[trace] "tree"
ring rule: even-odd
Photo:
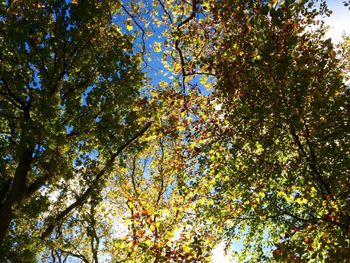
[[[133,52],[132,37],[122,32],[120,26],[114,23],[112,15],[120,9],[111,1],[56,1],[52,3],[44,1],[6,1],[1,6],[1,87],[0,96],[1,164],[0,192],[1,196],[0,221],[1,257],[23,262],[29,256],[24,254],[30,249],[24,241],[41,232],[42,237],[49,236],[54,228],[70,213],[98,193],[119,154],[134,141],[150,126],[146,123],[139,125],[135,119],[135,114],[130,107],[134,99],[138,97],[138,91],[142,84],[143,75],[140,70],[140,57]],[[29,233],[25,225],[35,221],[40,218],[35,230]],[[23,258],[16,258],[13,253],[23,252]],[[70,184],[73,180],[76,184],[74,189]],[[50,196],[58,202],[50,202]],[[36,253],[33,243],[31,248]]]
[[[245,239],[241,260],[257,259],[264,260],[273,256],[275,260],[317,262],[327,259],[346,260],[349,252],[349,181],[347,175],[349,171],[349,99],[348,88],[345,84],[345,68],[330,40],[324,38],[325,29],[322,23],[316,21],[317,15],[328,14],[329,10],[323,1],[319,2],[320,11],[315,7],[316,1],[210,1],[206,4],[204,14],[208,16],[198,25],[198,21],[190,22],[184,30],[190,32],[179,36],[183,44],[182,53],[194,58],[193,47],[200,47],[204,51],[198,65],[200,71],[214,74],[217,78],[216,91],[211,97],[221,102],[218,112],[213,111],[204,128],[202,120],[198,121],[197,140],[203,140],[203,133],[211,135],[202,147],[201,158],[195,151],[191,166],[199,165],[202,176],[190,191],[195,191],[201,183],[206,182],[210,187],[199,197],[205,200],[216,199],[212,205],[199,205],[207,212],[201,213],[209,228],[217,229],[228,242],[237,236]],[[203,12],[204,6],[194,2],[199,13]],[[209,43],[203,47],[197,44],[198,40]],[[269,247],[275,249],[271,255]]]
[[[194,220],[192,213],[192,206],[183,195],[184,183],[186,172],[183,168],[185,160],[181,150],[185,128],[183,122],[185,115],[180,119],[185,96],[170,86],[165,90],[154,90],[152,97],[148,102],[141,100],[135,103],[134,110],[144,112],[145,107],[152,118],[152,125],[138,141],[144,145],[141,151],[124,152],[123,157],[114,166],[111,174],[106,181],[106,185],[101,192],[88,200],[82,207],[67,216],[51,235],[45,238],[45,250],[38,255],[43,262],[78,259],[83,262],[100,262],[104,258],[108,258],[113,262],[191,262],[197,260],[204,262],[209,262],[212,246],[211,237],[209,231],[202,235],[198,235],[197,230],[204,231],[198,227],[190,227],[189,222]],[[198,102],[197,94],[193,93],[191,102]],[[138,121],[143,122],[147,116],[140,116]]]
[[[0,189],[1,255],[3,260],[34,262],[76,261],[81,262],[210,262],[211,251],[216,244],[225,240],[229,251],[235,239],[242,239],[243,247],[236,255],[239,261],[305,262],[346,261],[350,250],[349,227],[349,109],[349,41],[347,37],[337,48],[325,36],[323,17],[331,14],[324,0],[209,1],[157,0],[153,1],[57,1],[53,4],[42,1],[7,1],[1,8],[2,29],[0,115],[1,174]],[[156,67],[164,76],[156,75],[151,67]]]

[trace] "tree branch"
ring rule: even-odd
[[[314,177],[325,191],[327,195],[331,193],[330,189],[328,185],[324,180],[322,176],[318,170],[315,164],[312,159],[310,159],[301,142],[298,135],[297,135],[293,126],[292,125],[290,129],[289,129],[292,136],[294,140],[298,147],[299,151],[301,154],[307,161],[309,165],[315,176],[316,177]]]
[[[142,53],[142,58],[144,57],[146,46],[145,41],[145,37],[146,33],[143,27],[138,23],[136,19],[126,8],[119,0],[118,2],[124,11],[133,21],[140,30],[141,30],[142,34],[141,38],[142,44],[142,50],[141,55]],[[145,60],[144,62],[146,63]]]
[[[68,206],[67,208],[60,212],[58,214],[55,218],[47,227],[45,231],[41,234],[41,239],[44,239],[49,236],[54,229],[56,223],[64,219],[64,217],[78,207],[84,204],[88,198],[94,191],[98,182],[103,176],[106,172],[109,167],[113,164],[117,156],[121,153],[149,129],[152,124],[153,123],[149,122],[138,132],[124,144],[118,148],[114,154],[112,154],[110,158],[106,163],[104,167],[96,176],[91,185],[81,196],[77,198],[75,202]]]

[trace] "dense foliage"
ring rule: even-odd
[[[57,222],[62,220],[67,213],[87,202],[90,196],[98,194],[98,190],[103,184],[102,176],[110,171],[111,165],[117,154],[139,130],[144,128],[138,124],[133,113],[130,109],[130,104],[137,97],[142,78],[139,68],[138,58],[132,54],[131,37],[122,33],[112,25],[112,2],[89,1],[76,5],[57,0],[54,4],[35,1],[17,1],[1,5],[1,159],[1,239],[7,233],[7,237],[2,243],[2,254],[14,261],[21,262],[14,253],[23,253],[23,257],[29,260],[31,252],[36,253],[36,242],[30,240],[44,228],[43,237],[48,236]],[[75,198],[74,204],[68,201]]]
[[[349,97],[350,41],[347,37],[337,46],[324,36],[327,30],[322,19],[332,13],[324,0],[264,0],[152,1],[56,1],[3,1],[1,6],[0,69],[0,262],[211,262],[213,247],[225,241],[227,252],[239,262],[346,262],[350,255],[350,150]]]

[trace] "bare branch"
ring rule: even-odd
[[[145,41],[145,37],[146,33],[144,28],[139,24],[134,15],[131,14],[123,4],[119,1],[118,2],[124,11],[133,21],[137,27],[141,30],[142,34],[141,38],[142,42],[142,53],[141,51],[142,57],[144,57],[146,46]],[[145,60],[144,62],[146,63]]]
[[[171,23],[173,23],[173,20],[170,14],[166,9],[163,2],[160,0],[158,0],[158,2],[161,6],[163,11],[167,16]]]

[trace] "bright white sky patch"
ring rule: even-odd
[[[221,242],[212,252],[212,263],[233,263],[237,262],[233,260],[227,255],[226,256],[224,250],[225,246],[224,242]]]
[[[328,1],[329,8],[333,11],[333,14],[325,20],[326,24],[331,27],[330,28],[329,32],[325,35],[327,36],[325,37],[332,38],[333,43],[338,43],[342,38],[342,36],[344,32],[348,35],[350,35],[350,10],[346,7],[343,4],[341,0],[332,0]]]

